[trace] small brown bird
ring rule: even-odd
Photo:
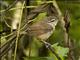
[[[30,35],[38,38],[42,40],[44,40],[48,39],[55,29],[56,24],[57,26],[58,18],[54,16],[50,16],[48,17],[47,17],[40,21],[35,23],[28,27],[27,31],[26,32]]]

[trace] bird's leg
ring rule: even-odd
[[[51,44],[43,40],[40,41],[45,44],[46,48],[50,47],[51,45]]]

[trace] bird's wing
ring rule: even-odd
[[[52,30],[53,29],[49,24],[45,24],[44,22],[44,24],[40,23],[36,23],[38,24],[35,24],[29,27],[27,31],[29,34],[30,35],[38,36],[42,34],[44,34]]]

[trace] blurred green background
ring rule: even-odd
[[[79,59],[80,53],[80,1],[78,0],[73,0],[75,1],[71,0],[73,1],[69,0],[56,0],[56,2],[57,2],[60,9],[63,15],[64,15],[66,10],[68,10],[70,15],[70,24],[69,35],[71,40],[73,40],[74,44],[74,50],[73,48],[74,52],[74,55],[76,59],[77,60]],[[56,48],[59,53],[59,51],[62,52],[58,54],[61,55],[61,53],[63,53],[62,60],[65,60],[63,56],[67,54],[65,53],[67,50],[68,49],[64,48],[64,43],[63,42],[64,38],[63,37],[64,35],[59,23],[58,24],[56,27],[56,29],[54,33],[50,36],[49,41],[52,45],[56,44],[57,43],[59,44],[54,46],[58,47]],[[30,58],[26,57],[23,59],[28,60],[26,59],[33,60],[57,60],[55,56],[53,55],[52,54],[52,53],[45,48],[44,47],[44,51],[40,54],[45,57],[39,57],[38,53],[39,53],[38,49],[41,47],[39,41],[36,41],[35,38],[31,45],[32,46],[31,50],[32,48],[32,57]],[[5,27],[5,30],[7,26],[3,25],[6,24],[2,21],[4,20],[8,20],[7,23],[8,21],[10,25],[11,23],[10,22],[11,20],[10,19],[12,18],[14,10],[9,11],[5,12],[8,14],[5,14],[5,18],[2,14],[2,16],[0,16],[1,20],[0,18],[0,31],[2,31]],[[32,6],[37,6],[39,5],[44,1],[46,0],[36,0],[32,1],[34,0],[30,0],[29,4]],[[40,20],[45,17],[45,14],[47,13],[40,13],[42,14],[38,14],[40,15],[35,19],[33,20]],[[13,2],[15,1],[13,0],[2,0],[6,3],[3,3],[7,5],[5,6],[9,5]],[[1,6],[0,10],[3,11],[1,10],[6,10],[4,9],[8,7],[2,6]],[[3,37],[3,36],[4,35],[0,36]],[[26,49],[25,51],[27,51]],[[59,49],[61,50],[58,50]]]

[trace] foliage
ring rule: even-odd
[[[62,0],[64,1],[60,0],[56,0],[60,8],[60,11],[61,9],[63,16],[65,14],[65,10],[68,10],[70,14],[70,21],[71,19],[70,24],[69,35],[71,39],[72,41],[73,39],[74,45],[73,49],[74,51],[74,55],[76,56],[76,60],[80,59],[79,58],[80,52],[79,53],[80,47],[80,12],[79,14],[80,10],[80,2],[76,0],[73,0],[76,2],[70,1],[65,0],[67,1]],[[53,33],[49,39],[48,38],[49,42],[53,45],[52,46],[57,54],[61,57],[62,60],[66,60],[65,57],[67,57],[67,54],[69,51],[69,49],[62,46],[64,46],[63,39],[64,34],[63,33],[62,29],[60,27],[59,22],[57,26],[56,25],[56,29],[54,33],[54,35]],[[24,60],[29,60],[27,59],[32,60],[57,60],[57,59],[54,54],[52,54],[49,50],[48,52],[48,56],[41,57],[39,56],[38,55],[39,52],[38,51],[41,46],[42,48],[42,45],[40,46],[41,43],[37,43],[40,41],[34,41],[36,42],[32,42],[31,47],[32,45],[32,51],[34,56],[28,57],[24,57],[23,56]],[[10,21],[12,21],[13,12],[17,9],[19,9],[14,7],[14,6],[8,11],[7,12],[4,6],[1,8],[0,9],[0,14],[2,10],[2,12],[5,12],[8,14],[4,14],[6,15],[2,17],[4,18],[0,20],[0,32],[4,30],[2,29],[6,28],[2,26],[5,24],[3,24],[3,20],[4,20],[11,24]],[[44,13],[40,13],[36,18],[32,20],[35,25],[35,22],[37,22],[43,19],[44,17],[45,19],[46,13],[45,11]],[[34,7],[35,5],[38,6],[43,2],[43,0],[37,1],[39,0],[36,0],[31,3],[30,4]],[[5,32],[3,36],[2,34],[0,41],[1,40],[2,43],[6,42],[6,38],[5,40],[4,35],[8,34],[6,33]],[[8,0],[4,1],[9,5],[9,4],[13,2],[13,1]],[[26,19],[23,18],[24,14],[22,17],[21,15],[22,21]],[[27,51],[27,49],[30,47],[28,47],[24,50]],[[30,8],[32,9],[34,8],[32,8],[30,6],[29,10]],[[11,33],[11,31],[8,32]],[[42,52],[43,54],[45,53],[43,52]],[[29,51],[28,52],[29,54]]]

